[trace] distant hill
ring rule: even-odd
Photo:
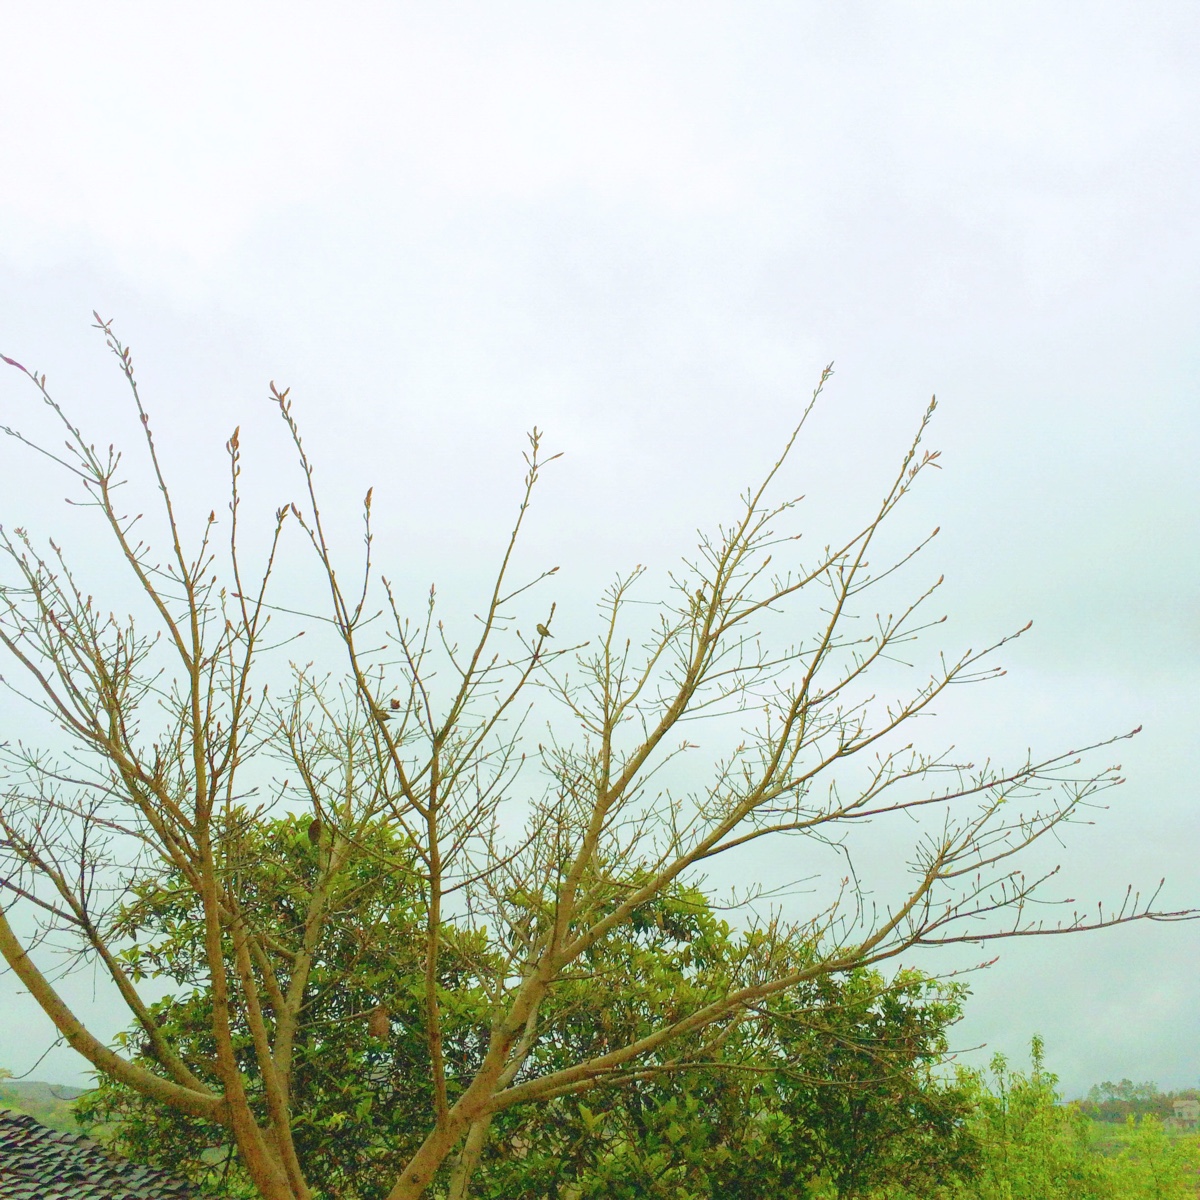
[[[74,1117],[72,1102],[88,1090],[76,1087],[48,1084],[43,1082],[6,1079],[0,1079],[0,1107],[8,1108],[23,1112],[50,1127],[66,1132],[81,1132]]]
[[[1084,1113],[1095,1121],[1123,1125],[1128,1117],[1154,1116],[1164,1120],[1172,1117],[1174,1101],[1188,1099],[1200,1099],[1200,1091],[1194,1088],[1162,1093],[1154,1082],[1135,1083],[1126,1078],[1118,1082],[1106,1081],[1091,1088],[1087,1096],[1077,1102]]]

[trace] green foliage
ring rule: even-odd
[[[990,1078],[981,1073],[960,1071],[960,1080],[970,1089],[975,1113],[970,1125],[981,1151],[977,1173],[936,1194],[940,1200],[1195,1200],[1200,1164],[1200,1137],[1171,1136],[1156,1117],[1128,1118],[1121,1141],[1114,1154],[1098,1153],[1096,1126],[1077,1104],[1063,1104],[1056,1090],[1057,1077],[1046,1069],[1042,1039],[1034,1037],[1031,1048],[1031,1070],[1027,1073],[1012,1070],[1002,1055],[992,1061]],[[877,1200],[923,1200],[933,1194],[926,1190],[883,1189]]]
[[[1031,1043],[1031,1070],[1026,1074],[1011,1069],[1002,1054],[992,1060],[990,1086],[986,1086],[982,1077],[975,1074],[977,1112],[975,1128],[983,1149],[981,1168],[975,1180],[960,1194],[973,1200],[1009,1200],[1038,1197],[1048,1200],[1071,1200],[1099,1195],[1103,1163],[1090,1152],[1087,1120],[1075,1106],[1063,1106],[1056,1091],[1057,1077],[1045,1069],[1043,1041],[1036,1036]]]
[[[974,1162],[968,1088],[936,1076],[934,1068],[946,1051],[946,1030],[961,1016],[962,991],[909,971],[892,980],[862,969],[827,977],[674,1041],[586,1093],[513,1108],[496,1116],[469,1195],[480,1198],[723,1197],[746,1200],[784,1195],[823,1179],[843,1197],[864,1196],[886,1178],[920,1190],[959,1176]],[[322,1195],[379,1200],[416,1147],[431,1103],[420,993],[426,915],[414,900],[403,844],[382,828],[367,831],[371,853],[340,880],[321,953],[309,977],[292,1070],[293,1132],[302,1161]],[[540,1013],[540,1034],[517,1080],[536,1078],[652,1034],[662,1023],[720,998],[732,974],[762,947],[761,931],[734,932],[697,889],[679,886],[649,902],[593,945]],[[120,917],[125,959],[140,976],[171,980],[179,989],[153,1006],[155,1022],[201,1079],[213,1079],[212,1000],[202,958],[203,922],[193,895],[168,876],[144,883]],[[212,1191],[232,1197],[255,1194],[222,1127],[155,1105],[109,1078],[79,1103],[82,1120],[123,1155],[185,1175]],[[258,820],[242,813],[241,902],[284,943],[298,939],[321,848],[309,839],[306,819]],[[483,948],[445,922],[441,933],[452,948],[443,961],[451,1084],[469,1077],[485,1044],[491,1008],[471,972]],[[255,1111],[267,1120],[262,1088],[245,1013],[233,1014],[240,1068]],[[119,1036],[120,1047],[155,1071],[162,1071],[141,1028]],[[370,1036],[365,1016],[380,1002],[391,1014],[387,1041]],[[775,968],[805,965],[812,950],[794,938]]]
[[[1172,1137],[1156,1117],[1147,1116],[1138,1121],[1131,1117],[1126,1122],[1127,1141],[1117,1155],[1104,1160],[1114,1183],[1112,1195],[1117,1200],[1194,1200],[1200,1188],[1200,1136]]]
[[[1129,1120],[1115,1154],[1100,1154],[1085,1110],[1062,1104],[1036,1037],[1027,1074],[994,1058],[990,1074],[944,1071],[948,1029],[961,1017],[964,989],[906,971],[890,981],[870,969],[819,978],[647,1053],[587,1091],[505,1110],[494,1118],[468,1193],[477,1200],[767,1200],[784,1195],[826,1200],[1175,1200],[1194,1197],[1198,1139],[1173,1138],[1153,1116]],[[370,850],[339,878],[321,950],[308,978],[293,1060],[293,1134],[302,1161],[321,1196],[380,1200],[419,1143],[431,1103],[428,1043],[422,1028],[422,971],[426,917],[411,883],[406,843],[380,825],[363,833]],[[759,930],[736,932],[715,913],[700,890],[678,886],[648,902],[593,945],[551,996],[518,1084],[650,1036],[667,1021],[718,1000],[732,973],[761,949]],[[196,1075],[215,1084],[212,999],[202,948],[205,925],[194,894],[167,875],[143,881],[118,918],[124,960],[137,977],[170,980],[177,990],[153,1006],[154,1020]],[[222,1127],[156,1105],[108,1078],[76,1103],[80,1121],[123,1155],[188,1176],[210,1192],[233,1198],[257,1195]],[[264,820],[240,811],[242,904],[282,944],[303,937],[304,913],[323,849],[304,817]],[[443,922],[442,976],[452,1096],[473,1071],[486,1043],[491,1008],[473,967],[486,952],[481,941]],[[246,1013],[233,1013],[239,1063],[252,1105],[265,1124],[267,1112]],[[1157,1088],[1123,1083],[1094,1089],[1102,1103],[1159,1103]],[[772,943],[776,968],[803,968],[812,948],[798,939]],[[143,1030],[135,1028],[117,1038],[124,1052],[163,1073]],[[386,1038],[371,1036],[366,1016],[381,1003],[392,1018]]]
[[[1155,1083],[1151,1081],[1136,1084],[1126,1078],[1117,1083],[1106,1081],[1091,1088],[1088,1097],[1089,1101],[1101,1103],[1112,1101],[1132,1103],[1155,1103],[1163,1096]]]
[[[778,1000],[724,1030],[709,1059],[681,1069],[659,1071],[622,1088],[599,1089],[585,1097],[562,1097],[542,1111],[535,1125],[521,1113],[506,1114],[472,1194],[490,1200],[563,1196],[585,1200],[663,1198],[690,1200],[766,1200],[829,1186],[841,1197],[865,1197],[886,1180],[904,1180],[915,1190],[927,1190],[970,1171],[977,1150],[965,1124],[970,1113],[967,1089],[936,1077],[932,1068],[946,1051],[945,1030],[961,1015],[961,989],[941,986],[912,971],[889,983],[876,972],[862,970],[812,986],[807,992]]]
[[[1153,1116],[1164,1120],[1173,1116],[1173,1101],[1196,1098],[1200,1095],[1195,1088],[1163,1093],[1154,1082],[1134,1083],[1125,1078],[1117,1083],[1106,1081],[1091,1088],[1086,1098],[1079,1102],[1081,1110],[1093,1120],[1122,1125],[1131,1117]]]
[[[320,950],[307,982],[302,1018],[296,1033],[292,1085],[293,1136],[315,1186],[330,1195],[351,1195],[372,1200],[387,1194],[383,1180],[398,1173],[418,1144],[431,1101],[428,1050],[421,1023],[424,917],[405,871],[408,855],[396,836],[380,826],[368,831],[373,851],[340,876]],[[152,1006],[156,1024],[198,1076],[217,1087],[211,989],[204,972],[202,916],[194,894],[168,876],[142,885],[120,917],[121,929],[132,941],[122,954],[139,975],[169,979],[182,988]],[[119,1152],[134,1160],[171,1169],[223,1194],[256,1195],[240,1171],[226,1131],[215,1124],[162,1108],[109,1078],[101,1077],[98,1088],[79,1103],[80,1119]],[[307,817],[258,821],[240,814],[251,868],[237,881],[243,905],[282,943],[299,941],[321,849],[307,837]],[[472,951],[468,938],[459,937],[442,961],[442,983],[460,1001],[447,1012],[447,1052],[462,1072],[475,1057],[488,1011],[483,996],[471,988],[463,957]],[[239,1067],[256,1114],[268,1121],[262,1082],[245,1012],[237,1008],[233,1020]],[[117,1036],[122,1051],[163,1074],[140,1027]],[[366,1017],[378,1003],[387,1007],[392,1023],[386,1040],[369,1036]]]

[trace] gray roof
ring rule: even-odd
[[[83,1136],[52,1130],[27,1115],[0,1108],[0,1200],[197,1200],[199,1194],[193,1187],[158,1170],[111,1157],[98,1144]]]

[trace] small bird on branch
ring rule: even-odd
[[[316,845],[319,843],[322,832],[322,823],[319,817],[313,819],[308,826],[307,835],[311,844]]]
[[[387,1040],[390,1033],[390,1019],[387,1007],[381,1003],[373,1008],[368,1017],[367,1027],[369,1036],[380,1041]]]
[[[536,626],[536,630],[539,636],[543,639],[553,637],[546,625],[539,623]]]

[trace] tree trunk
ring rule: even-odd
[[[453,1150],[462,1132],[460,1125],[451,1124],[433,1130],[407,1165],[402,1175],[385,1200],[418,1200],[433,1179],[438,1169]]]
[[[453,1171],[447,1200],[467,1200],[470,1180],[485,1148],[491,1120],[490,1116],[478,1118],[470,1127],[461,1153]]]

